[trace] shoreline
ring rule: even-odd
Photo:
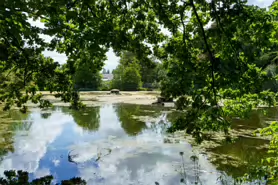
[[[111,104],[124,103],[128,104],[147,105],[151,105],[156,101],[158,96],[160,96],[160,92],[158,91],[120,91],[121,95],[110,94],[109,95],[110,91],[82,91],[84,92],[80,92],[80,99],[82,103],[89,107],[95,106],[99,106],[107,104]],[[45,92],[38,92],[43,94],[42,100],[48,100],[54,106],[68,106],[71,104],[69,103],[65,103],[60,100],[61,99],[54,97],[55,93],[52,93],[44,91]],[[29,102],[27,104],[28,107],[34,107],[38,105],[33,103]]]

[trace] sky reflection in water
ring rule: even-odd
[[[81,113],[64,108],[57,108],[50,114],[40,112],[40,110],[35,110],[29,115],[28,120],[24,122],[25,126],[21,126],[14,134],[14,152],[6,155],[0,165],[0,173],[3,174],[4,170],[12,169],[19,170],[25,170],[31,173],[31,178],[38,178],[43,176],[52,174],[57,181],[63,180],[78,176],[86,180],[88,184],[142,184],[147,185],[158,181],[161,185],[166,184],[179,184],[180,178],[181,158],[179,154],[180,150],[184,152],[184,158],[189,180],[193,181],[193,162],[189,159],[192,154],[190,145],[185,143],[181,144],[164,144],[163,139],[164,127],[168,124],[166,119],[165,114],[154,112],[152,114],[159,117],[157,123],[141,122],[137,120],[133,119],[131,115],[142,114],[142,108],[135,106],[131,107],[122,105],[117,106],[107,105],[102,107],[90,108]],[[218,175],[215,173],[201,173],[201,179],[204,184],[216,184]],[[200,157],[200,161],[201,169],[205,171],[215,171],[215,169],[204,157]],[[69,150],[74,156],[73,158],[77,165],[68,161],[68,156]],[[99,153],[102,157],[96,163]]]

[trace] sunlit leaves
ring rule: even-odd
[[[137,63],[136,58],[128,55],[132,53],[124,53],[125,56],[123,56],[118,66],[113,72],[114,77],[111,83],[112,88],[115,88],[121,90],[133,91],[138,90],[140,89],[142,85],[141,78],[140,69],[140,65]]]
[[[199,0],[174,1],[164,0],[124,0],[114,1],[100,0],[92,1],[78,0],[66,1],[34,0],[30,1],[5,1],[0,8],[0,67],[1,73],[0,100],[5,103],[5,110],[14,105],[25,108],[28,101],[39,102],[43,106],[48,106],[49,102],[42,101],[40,95],[36,96],[36,90],[49,90],[53,92],[57,92],[56,96],[67,102],[71,102],[73,107],[81,106],[78,92],[74,85],[74,77],[83,64],[89,64],[91,71],[96,72],[102,68],[106,59],[105,53],[112,47],[118,56],[124,51],[129,51],[134,53],[141,66],[150,64],[149,56],[154,55],[162,60],[167,72],[165,80],[161,84],[162,96],[178,98],[186,94],[191,97],[191,101],[181,101],[182,108],[188,109],[173,129],[186,129],[200,141],[202,137],[202,132],[208,130],[228,132],[229,124],[226,119],[233,116],[244,117],[253,108],[259,105],[266,104],[272,107],[276,102],[276,95],[272,92],[273,88],[268,88],[266,82],[276,82],[275,75],[270,75],[269,65],[276,65],[277,53],[277,22],[270,19],[278,14],[277,2],[273,4],[269,11],[253,6],[247,6],[245,1],[227,1],[215,0],[211,1]],[[138,89],[141,76],[140,71],[135,65],[124,68],[120,66],[115,72],[116,76],[124,75],[122,79],[133,85]],[[55,50],[68,56],[67,64],[61,67],[51,59],[45,58],[41,54],[44,49]],[[43,29],[34,26],[29,23],[27,16],[36,20],[40,19],[45,24]],[[52,37],[51,43],[46,43],[38,36],[42,33]],[[161,29],[166,29],[168,35]]]
[[[272,122],[270,126],[261,130],[260,129],[260,134],[264,136],[272,136],[269,149],[270,157],[266,158],[265,161],[267,161],[268,164],[266,164],[267,171],[269,174],[269,179],[275,183],[276,181],[277,183],[278,173],[278,134],[278,122]]]

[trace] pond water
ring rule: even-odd
[[[99,107],[88,108],[81,112],[62,107],[58,107],[45,111],[35,109],[24,115],[16,111],[11,111],[0,118],[0,155],[1,159],[0,166],[0,175],[6,170],[21,170],[28,171],[32,179],[52,174],[57,182],[78,176],[87,181],[87,184],[105,184],[109,185],[132,184],[152,185],[157,183],[168,185],[180,184],[182,179],[188,184],[192,184],[196,181],[205,185],[221,184],[218,178],[223,172],[231,177],[236,176],[238,169],[234,169],[229,165],[218,162],[210,163],[204,155],[198,155],[198,161],[194,160],[194,153],[190,144],[183,142],[172,144],[164,144],[165,130],[170,124],[166,110],[158,107],[119,104],[121,105],[106,105]],[[265,144],[265,141],[243,138],[232,144],[227,144],[214,149],[214,152],[225,155],[235,155],[245,160],[249,154],[244,145],[260,146]],[[252,152],[252,160],[257,160],[261,158],[259,150],[250,147]],[[139,120],[133,116],[149,116],[153,118]],[[241,123],[235,124],[240,127]],[[261,124],[262,120],[258,119],[260,123]]]

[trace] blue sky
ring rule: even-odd
[[[119,58],[120,57],[117,57],[111,49],[107,54],[107,61],[106,59],[104,68],[111,70],[116,68],[118,64]],[[65,63],[67,58],[65,54],[60,54],[56,52],[50,51],[45,51],[44,54],[45,56],[49,56],[53,58],[54,60],[59,62],[60,63]],[[248,4],[252,4],[257,5],[261,7],[266,7],[270,5],[274,0],[248,0]],[[43,24],[37,21],[36,22],[30,21],[35,25],[40,27],[44,25]],[[42,35],[43,38],[47,40],[50,40],[50,38],[46,36]]]

